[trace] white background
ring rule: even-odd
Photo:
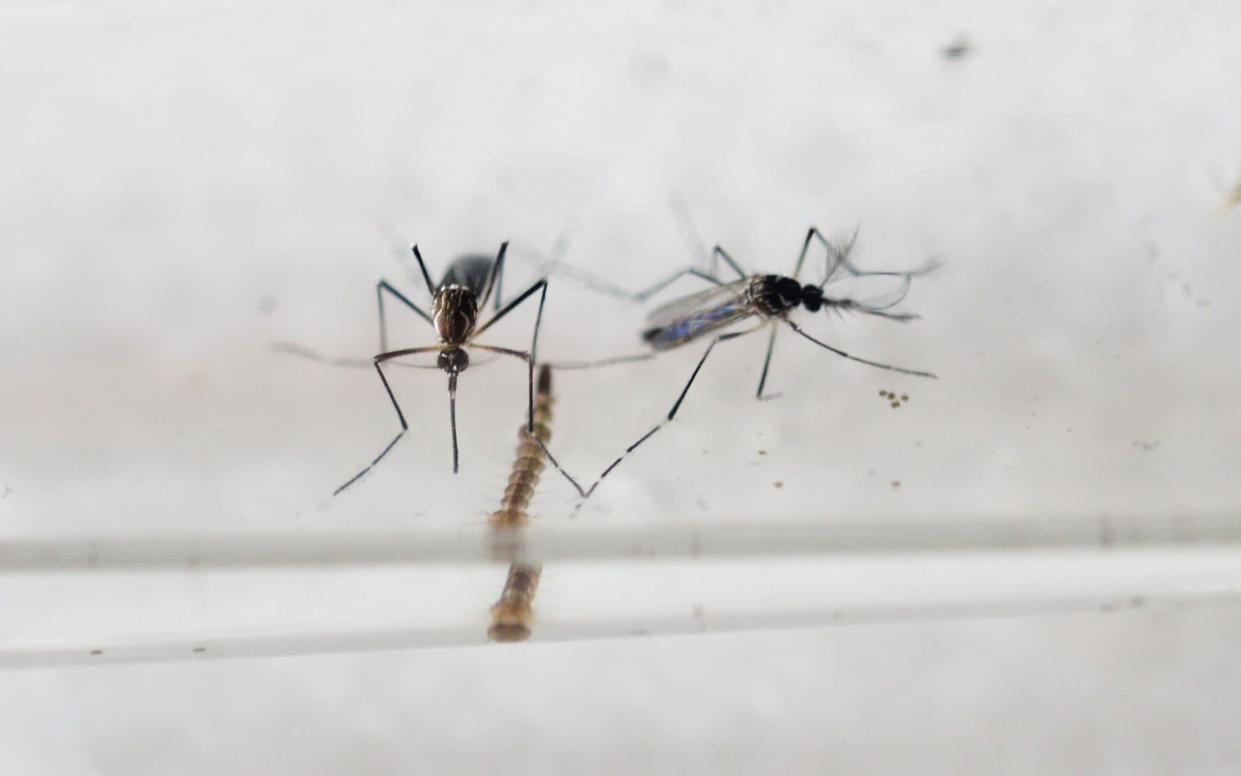
[[[5,263],[0,293],[0,528],[6,536],[397,529],[483,519],[499,495],[525,397],[519,367],[480,364],[461,378],[463,474],[450,478],[442,374],[400,371],[396,382],[415,431],[346,501],[326,496],[396,430],[375,376],[270,352],[277,339],[361,359],[375,352],[373,283],[380,274],[418,292],[395,253],[415,239],[437,275],[452,256],[514,241],[513,289],[562,233],[570,237],[566,261],[635,288],[695,259],[667,202],[683,197],[699,232],[756,270],[787,272],[809,223],[839,235],[861,225],[857,262],[873,268],[913,267],[937,254],[945,268],[916,283],[905,306],[925,316],[913,324],[805,319],[813,331],[856,354],[940,373],[939,382],[898,379],[783,338],[772,370],[778,403],[754,403],[762,336],[720,347],[678,421],[619,469],[580,518],[609,523],[1217,513],[1235,509],[1240,413],[1235,406],[1241,216],[1226,203],[1241,171],[1241,110],[1235,97],[1241,12],[1234,4],[963,4],[784,4],[712,8],[676,3],[586,9],[577,4],[414,6],[256,3],[179,9],[141,3],[0,5],[0,230]],[[582,770],[647,771],[1228,773],[1240,765],[1236,610],[1223,607],[1174,612],[845,628],[831,631],[8,673],[0,676],[0,762],[12,773],[209,773]],[[647,365],[562,376],[553,450],[587,479],[666,411],[701,350],[694,346]],[[549,359],[632,353],[642,311],[561,282],[550,291],[542,348]],[[568,490],[552,482],[539,501],[540,520],[568,520]],[[492,343],[524,347],[533,310],[497,329]],[[426,326],[396,315],[399,344],[426,344]],[[884,388],[911,394],[897,411],[876,396]],[[969,56],[948,62],[941,49],[964,38]]]

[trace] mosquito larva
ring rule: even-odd
[[[490,523],[495,529],[512,529],[523,525],[530,519],[526,512],[544,467],[543,448],[550,440],[552,414],[551,369],[545,365],[539,370],[533,413],[533,433],[524,424],[519,430],[519,438],[513,467],[498,510],[491,514]],[[491,608],[492,623],[487,632],[489,640],[503,642],[522,641],[530,637],[533,618],[533,602],[541,573],[541,565],[515,563],[510,566],[505,585],[498,600]]]
[[[549,443],[551,435],[552,405],[551,386],[551,368],[545,365],[539,370],[533,413],[533,436],[524,423],[518,431],[519,438],[513,467],[499,509],[490,516],[490,523],[497,528],[509,528],[523,525],[528,519],[526,512],[545,464],[542,447]]]

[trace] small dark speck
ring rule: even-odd
[[[767,454],[767,451],[764,449],[760,449],[757,451],[759,456],[764,456]]]
[[[918,440],[914,442],[915,449],[916,448],[921,448],[922,446],[922,441]]]
[[[1156,449],[1160,444],[1160,440],[1153,440],[1149,441],[1141,440],[1135,440],[1132,444],[1135,449],[1139,449],[1143,452],[1150,452]]]
[[[0,498],[5,498],[12,493],[11,487],[5,484],[2,494],[0,494]]]
[[[785,482],[781,481],[775,481],[773,484],[774,487],[778,489],[783,488]]]
[[[889,484],[895,489],[899,489],[901,486],[901,481],[899,480],[894,480]]]
[[[971,47],[968,41],[963,38],[958,38],[952,43],[944,47],[941,51],[943,58],[951,60],[961,59],[967,56],[971,51]]]
[[[93,656],[103,655],[103,650],[101,649],[92,649],[89,654]]]
[[[276,304],[275,299],[268,295],[263,295],[258,302],[258,309],[261,314],[265,315],[269,315],[274,311]]]
[[[199,646],[192,649],[193,653],[204,653],[207,651],[206,647]]]

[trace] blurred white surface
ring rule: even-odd
[[[940,382],[897,380],[783,338],[772,369],[779,402],[753,402],[763,344],[759,337],[720,347],[677,421],[614,474],[580,518],[603,526],[963,518],[1236,513],[1241,413],[1236,406],[1240,215],[1225,204],[1241,170],[1240,10],[1235,3],[1063,6],[956,2],[925,5],[796,3],[716,8],[687,3],[633,3],[601,11],[572,4],[217,4],[205,9],[141,3],[0,4],[0,225],[5,271],[0,287],[0,537],[409,530],[481,523],[499,496],[524,395],[521,369],[497,362],[462,376],[463,474],[451,478],[442,376],[401,371],[396,380],[416,432],[346,501],[326,497],[395,430],[375,376],[271,353],[272,340],[292,340],[334,355],[367,357],[375,348],[373,281],[382,274],[413,290],[392,252],[416,239],[437,275],[454,255],[512,240],[527,251],[545,250],[571,225],[570,262],[636,287],[692,259],[665,202],[684,196],[699,231],[756,270],[787,271],[808,223],[839,233],[862,225],[859,264],[902,268],[939,254],[945,269],[916,283],[905,306],[925,316],[913,325],[807,320],[814,331],[854,353],[939,372]],[[1241,682],[1233,651],[1241,619],[1233,606],[966,624],[901,625],[654,641],[4,673],[0,676],[1,762],[8,773],[208,773],[581,770],[638,771],[1233,773],[1241,766],[1234,728]],[[563,377],[553,448],[574,472],[589,477],[667,410],[701,350],[690,348],[653,363]],[[641,311],[560,283],[549,294],[543,353],[555,359],[633,352]],[[534,511],[549,525],[569,518],[569,492],[550,479]],[[525,344],[533,309],[496,331],[496,344]],[[911,394],[895,411],[876,395],[883,388]],[[972,44],[964,59],[940,56],[958,38]],[[411,316],[408,344],[423,344],[429,331]]]

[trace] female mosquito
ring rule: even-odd
[[[848,259],[858,234],[839,247],[824,238],[815,227],[809,228],[791,277],[771,274],[748,274],[719,244],[711,250],[712,270],[705,271],[692,267],[683,269],[642,292],[622,295],[642,301],[687,274],[709,282],[715,287],[668,302],[650,311],[641,337],[655,352],[591,362],[555,363],[556,368],[584,368],[649,359],[659,353],[711,336],[711,340],[666,417],[635,441],[586,489],[578,488],[583,497],[578,508],[622,461],[659,430],[674,419],[702,367],[717,344],[769,327],[771,332],[756,395],[761,401],[779,396],[763,394],[780,323],[816,345],[846,359],[881,369],[937,380],[934,374],[861,358],[813,337],[788,316],[800,306],[809,311],[858,312],[904,323],[918,316],[890,310],[906,296],[912,278],[935,269],[934,261],[916,271],[861,271]],[[865,301],[826,294],[827,286],[843,273],[855,277],[889,276],[901,278],[900,288],[883,299]],[[813,239],[825,246],[828,256],[825,278],[820,284],[803,284],[798,280]],[[723,260],[739,279],[726,283],[713,272],[717,259]],[[756,325],[740,331],[719,333],[722,329],[752,318],[760,319]],[[578,279],[613,294],[617,287],[594,282],[582,273],[576,273]]]
[[[371,359],[397,415],[401,429],[373,461],[335,490],[333,495],[338,495],[374,468],[409,430],[408,423],[384,373],[383,364],[393,359],[425,353],[438,353],[436,367],[447,373],[454,474],[460,469],[455,404],[458,376],[471,365],[466,347],[525,360],[528,368],[528,430],[534,431],[534,369],[539,330],[547,291],[547,280],[540,279],[508,303],[501,306],[501,285],[508,242],[503,242],[494,260],[488,256],[467,255],[454,260],[448,267],[438,287],[433,284],[417,245],[410,246],[432,300],[430,315],[384,279],[377,282],[376,291],[380,328],[380,353]],[[530,350],[525,351],[481,344],[475,341],[480,335],[537,292],[539,301]],[[433,326],[439,340],[437,344],[389,351],[384,301],[386,294],[396,299]],[[494,314],[484,324],[478,325],[479,314],[494,296]],[[548,452],[549,460],[559,467]]]

